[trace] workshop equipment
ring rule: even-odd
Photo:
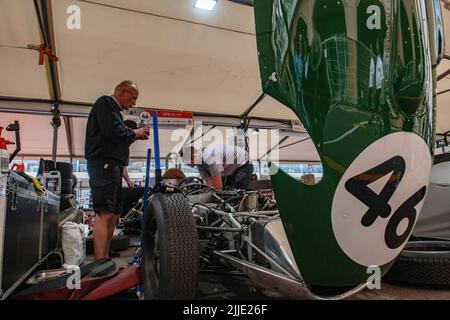
[[[68,270],[67,274],[62,274],[60,277],[26,287],[26,288],[15,293],[11,299],[24,300],[79,300],[94,291],[100,289],[101,285],[111,279],[118,275],[120,269],[118,265],[112,260],[105,258],[90,263],[77,269]]]
[[[16,147],[12,154],[10,155],[9,159],[9,163],[13,163],[12,162],[17,155],[21,150],[20,130],[20,126],[18,121],[17,120],[13,123],[11,124],[6,127],[6,131],[15,133],[15,143]]]
[[[8,169],[9,163],[9,154],[7,150],[7,145],[15,144],[11,141],[7,140],[2,137],[1,136],[3,129],[3,127],[0,127],[0,169]]]
[[[11,171],[7,173],[0,173],[0,300],[4,299],[28,277],[38,265],[44,262],[47,257],[57,249],[58,241],[58,213],[59,197],[53,193],[37,188],[34,179],[21,172]]]
[[[43,174],[42,183],[45,189],[59,195],[61,194],[61,173],[58,171],[50,171],[52,172],[45,173]]]
[[[11,168],[11,170],[16,171],[25,172],[25,164],[21,163],[22,164],[16,164],[18,163],[14,164],[13,165]]]

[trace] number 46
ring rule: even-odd
[[[406,167],[405,160],[400,156],[396,156],[373,168],[350,179],[345,184],[345,189],[362,202],[369,208],[362,218],[361,224],[366,227],[372,226],[378,218],[387,218],[391,216],[392,208],[388,203],[400,184],[404,176]],[[415,206],[422,201],[426,193],[427,187],[425,186],[410,197],[394,212],[387,225],[385,232],[385,241],[387,246],[391,249],[397,249],[406,241],[414,225],[417,214]],[[388,181],[380,193],[376,194],[368,185],[380,179],[390,173],[391,173]],[[404,219],[408,219],[408,225],[404,232],[400,235],[397,234],[398,227]]]

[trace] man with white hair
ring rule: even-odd
[[[250,162],[248,152],[244,149],[235,145],[213,144],[199,150],[196,149],[192,146],[184,147],[180,154],[186,164],[197,167],[201,177],[205,180],[207,184],[219,190],[224,186],[230,186],[241,189],[246,189],[251,179],[253,172],[253,166]]]

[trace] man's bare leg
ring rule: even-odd
[[[107,250],[108,254],[110,250],[110,247],[115,229],[117,227],[120,217],[120,215],[118,214],[114,214],[111,220],[111,223],[108,236],[108,252]]]
[[[108,253],[111,239],[109,235],[114,231],[114,229],[111,231],[114,221],[114,213],[104,211],[97,214],[95,219],[95,223],[93,227],[93,234],[94,256],[94,260],[99,260],[108,257]]]

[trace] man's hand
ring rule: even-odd
[[[217,190],[220,190],[223,186],[222,181],[222,177],[219,173],[219,175],[212,176],[210,182],[209,180],[208,184],[213,187]]]
[[[137,140],[147,140],[150,134],[150,132],[148,128],[144,128],[145,127],[136,129],[132,130],[134,131],[136,135],[135,138]]]
[[[133,182],[129,179],[127,180],[126,181],[128,188],[133,188],[134,186]]]
[[[126,183],[129,188],[133,188],[134,187],[133,183],[128,174],[128,168],[125,166],[123,169],[122,176]]]

